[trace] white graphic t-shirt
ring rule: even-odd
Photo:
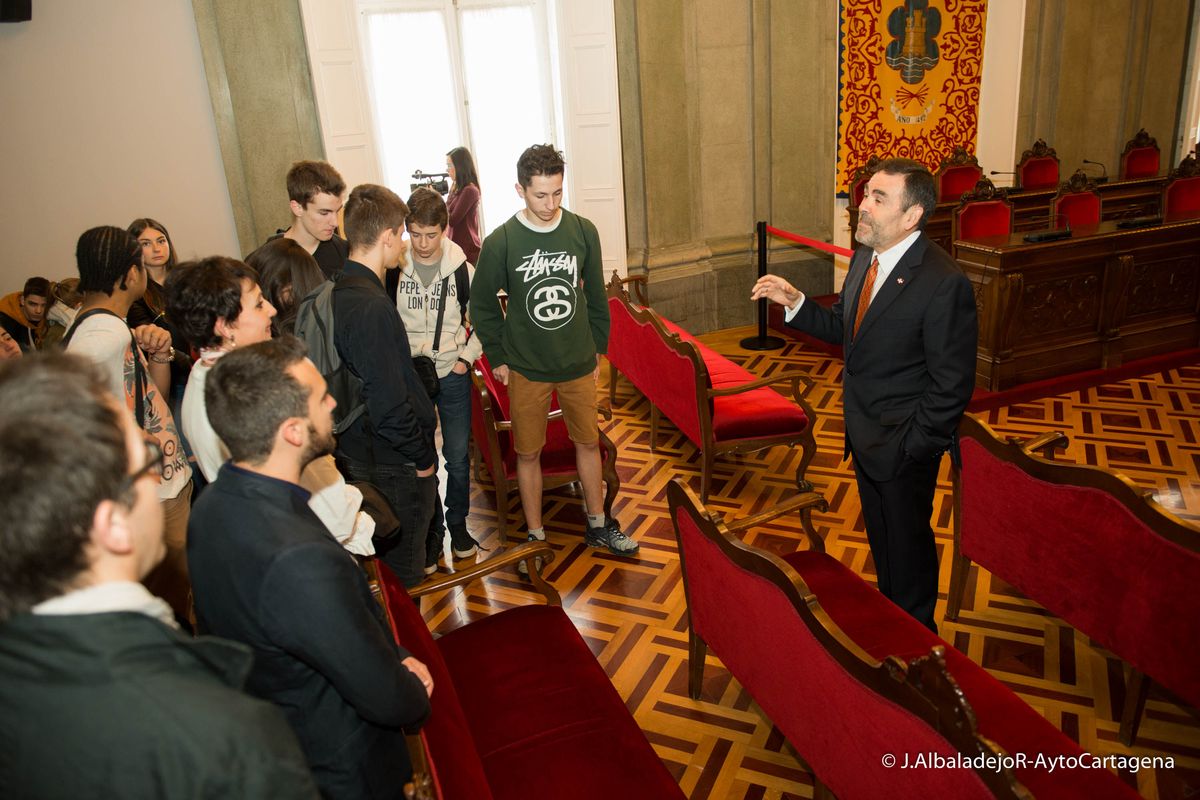
[[[136,413],[136,395],[134,357],[140,359],[145,377],[143,429],[158,441],[164,458],[163,474],[158,490],[159,500],[175,499],[191,479],[191,469],[180,444],[180,438],[169,406],[150,377],[141,348],[133,349],[129,327],[118,317],[112,314],[94,314],[83,321],[75,331],[67,348],[68,352],[85,356],[99,366],[108,379],[109,389],[116,398],[123,398],[131,412]]]

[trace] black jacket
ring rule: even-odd
[[[398,798],[411,773],[402,728],[421,724],[430,712],[429,701],[421,682],[400,663],[409,654],[396,647],[385,619],[353,557],[337,543],[307,505],[309,493],[298,486],[243,470],[228,462],[192,508],[188,529],[188,561],[200,629],[250,645],[256,660],[247,686],[252,692],[281,706],[297,735],[323,795],[328,798]]]
[[[64,616],[23,614],[0,626],[0,787],[7,798],[316,798],[317,790],[295,738],[277,707],[241,693],[253,659],[247,647],[211,638],[192,639],[137,611]]]
[[[354,261],[347,261],[343,275],[366,279],[371,285],[368,289],[357,283],[337,283],[333,295],[335,343],[339,356],[362,381],[367,412],[340,435],[338,442],[338,452],[360,463],[412,464],[419,470],[434,466],[436,455],[434,438],[437,422],[434,406],[413,367],[409,340],[393,299],[389,298],[381,281],[369,268]]]
[[[851,336],[857,301],[872,255],[871,247],[859,247],[854,256],[841,294],[830,310],[806,300],[789,324],[827,341],[844,345],[843,394],[846,452],[875,481],[889,480],[897,473],[905,454],[917,461],[928,461],[952,446],[954,432],[973,391],[978,333],[976,306],[972,285],[951,257],[922,233],[899,260],[866,312],[857,339]]]

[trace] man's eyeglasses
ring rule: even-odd
[[[138,480],[147,475],[162,476],[164,467],[164,461],[162,449],[157,440],[147,436],[143,441],[146,459],[144,464],[134,472],[123,479],[119,486],[119,495],[122,496],[131,491]]]

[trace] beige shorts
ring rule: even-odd
[[[578,444],[594,444],[599,440],[597,413],[596,384],[594,376],[590,373],[572,381],[557,383],[531,381],[510,368],[508,390],[515,448],[518,453],[531,454],[540,451],[545,445],[547,421],[552,395],[556,391],[570,439]]]

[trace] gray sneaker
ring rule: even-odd
[[[607,518],[605,524],[599,527],[588,527],[585,534],[585,543],[591,547],[606,547],[615,555],[634,556],[639,552],[639,544],[624,533],[615,519]]]
[[[517,571],[521,576],[528,577],[527,561],[524,560],[517,563]],[[540,574],[543,567],[543,560],[541,556],[535,556],[534,561],[536,570]],[[544,541],[544,539],[539,539],[532,534],[529,534],[526,541]]]

